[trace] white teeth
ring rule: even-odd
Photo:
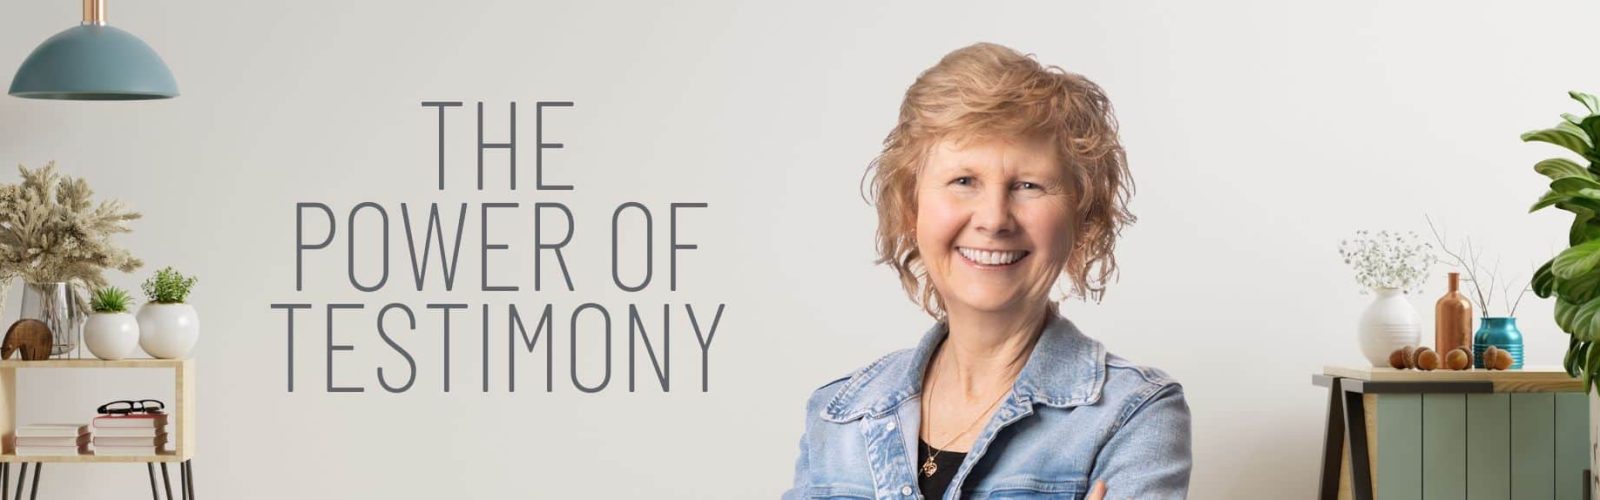
[[[1013,263],[1020,259],[1028,253],[1024,251],[994,251],[973,249],[962,247],[957,247],[958,252],[969,259],[980,264],[987,265],[1005,265]]]

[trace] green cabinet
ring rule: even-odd
[[[1330,389],[1328,430],[1320,491],[1320,498],[1460,500],[1583,500],[1589,465],[1589,400],[1580,383],[1554,368],[1505,371],[1426,372],[1374,368],[1329,367],[1313,381]],[[1367,475],[1355,471],[1364,464]]]

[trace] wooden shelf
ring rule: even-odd
[[[0,368],[176,368],[182,366],[192,366],[192,359],[158,359],[140,358],[138,359],[104,360],[96,359],[51,359],[31,361],[15,360],[0,360]]]
[[[0,463],[11,462],[61,463],[82,462],[182,462],[194,456],[195,423],[194,412],[196,370],[193,359],[155,359],[141,358],[116,360],[82,359],[52,359],[32,361],[14,360],[0,360]],[[102,368],[118,369],[123,368],[170,369],[173,373],[174,402],[167,406],[170,443],[174,450],[155,455],[131,456],[98,456],[93,454],[58,456],[17,456],[13,445],[17,420],[17,370],[31,368],[61,369]],[[93,416],[93,408],[99,402],[86,402],[85,421]]]
[[[1381,383],[1488,382],[1492,384],[1495,392],[1580,392],[1585,390],[1582,381],[1568,375],[1561,366],[1528,366],[1522,369],[1502,370],[1471,369],[1467,370],[1439,370],[1425,371],[1410,369],[1404,370],[1387,367],[1355,366],[1331,366],[1324,366],[1323,375]]]
[[[180,462],[191,457],[182,456],[172,451],[165,451],[157,455],[129,456],[102,456],[90,454],[51,456],[20,456],[12,454],[0,454],[0,462],[7,462],[16,463],[21,462],[44,463],[135,463],[158,462]]]

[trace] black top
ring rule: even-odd
[[[925,499],[936,499],[943,498],[958,469],[966,457],[966,453],[938,450],[932,447],[927,443],[919,439],[919,449],[916,470],[918,481],[918,486]],[[937,453],[933,461],[935,469],[932,475],[926,474],[924,465],[932,453]]]

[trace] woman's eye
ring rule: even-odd
[[[953,184],[963,186],[969,186],[974,183],[974,179],[969,176],[965,176],[954,179],[951,183]]]
[[[1041,186],[1035,183],[1023,181],[1016,184],[1016,187],[1020,189],[1039,189]]]

